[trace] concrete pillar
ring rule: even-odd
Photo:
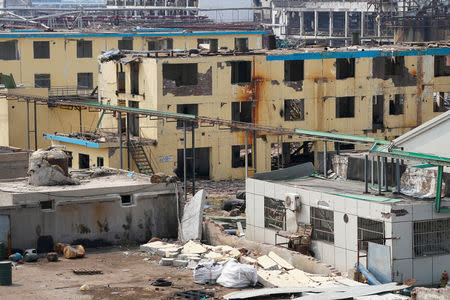
[[[333,13],[331,10],[329,13],[329,37],[332,37],[333,33]]]
[[[344,27],[345,26],[344,30],[345,34],[345,44],[347,47],[348,43],[348,39],[347,41],[348,35],[348,11],[345,11],[345,23]]]
[[[304,13],[305,12],[301,11],[300,10],[299,15],[300,30],[299,32],[300,36],[303,36],[304,22]]]
[[[361,11],[361,19],[360,17],[361,23],[361,29],[360,38],[363,38],[364,34],[364,26],[365,20],[364,11]]]
[[[314,11],[314,36],[317,37],[318,33],[318,11]]]
[[[377,36],[380,37],[381,37],[381,17],[379,14],[376,18],[377,26]]]

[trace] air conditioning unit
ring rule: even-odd
[[[285,207],[288,209],[295,211],[300,205],[300,196],[299,194],[291,193],[287,193],[285,199]]]

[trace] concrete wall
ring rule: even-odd
[[[440,255],[425,257],[415,257],[413,250],[414,241],[413,234],[413,222],[420,220],[429,220],[441,218],[450,218],[450,213],[436,213],[433,208],[433,202],[412,204],[398,203],[394,204],[362,200],[309,190],[280,183],[275,183],[252,179],[246,179],[246,196],[247,238],[254,241],[275,244],[275,229],[265,228],[264,219],[264,196],[284,201],[286,193],[300,194],[301,206],[295,217],[298,222],[311,223],[310,214],[311,206],[334,211],[334,242],[312,241],[311,248],[317,259],[333,266],[338,270],[344,272],[351,272],[357,260],[358,221],[358,217],[384,222],[385,229],[385,238],[395,237],[399,239],[385,241],[386,245],[391,247],[392,269],[392,281],[404,281],[412,277],[421,285],[437,283],[443,270],[450,268],[450,255]],[[277,242],[284,242],[282,238],[277,238]],[[286,214],[287,226],[290,217]]]
[[[28,152],[21,152],[1,153],[0,151],[0,179],[6,179],[22,177],[26,177],[27,172],[28,168]]]
[[[93,241],[99,245],[106,244],[140,243],[146,242],[152,237],[162,237],[177,238],[177,203],[174,188],[162,185],[132,186],[123,189],[123,194],[133,194],[133,204],[129,206],[122,206],[120,194],[108,194],[108,191],[99,189],[84,190],[79,192],[74,191],[58,196],[58,193],[38,194],[31,196],[35,204],[31,203],[25,205],[0,208],[0,214],[11,216],[11,234],[12,248],[24,249],[29,248],[35,248],[39,236],[53,236],[53,242],[72,243],[78,240]],[[44,200],[55,200],[55,209],[49,211],[41,209],[39,205],[40,198]],[[22,198],[31,197],[27,195]]]

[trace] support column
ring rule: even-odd
[[[27,123],[26,121],[27,125],[27,150],[30,150],[30,132],[29,115],[29,100],[26,100],[26,109]]]
[[[245,179],[249,178],[248,177],[248,132],[249,131],[245,130]]]
[[[371,159],[371,184],[373,188],[374,185],[374,156],[372,156]]]
[[[385,186],[385,191],[388,192],[388,161],[387,157],[384,157],[384,170]]]
[[[397,188],[396,191],[397,194],[400,194],[401,190],[400,170],[400,163],[399,159],[396,159],[395,169],[396,183]]]
[[[327,143],[328,142],[324,141],[324,145],[323,160],[324,176],[326,179],[327,175]]]
[[[382,171],[381,164],[381,159],[379,155],[377,158],[377,167],[378,183],[378,195],[382,195],[381,188],[382,184],[381,186],[381,181],[382,175],[381,177],[382,172],[381,169]]]
[[[344,27],[345,26],[344,30],[345,34],[345,44],[347,47],[348,43],[348,38],[347,40],[348,36],[348,11],[345,11],[345,20],[344,25],[345,23]]]
[[[333,13],[331,10],[329,13],[329,37],[332,37],[333,35]]]
[[[81,134],[83,130],[82,129],[82,108],[83,107],[79,106],[79,120],[80,132]]]
[[[195,167],[196,163],[195,152],[195,129],[194,122],[191,122],[192,126],[191,125],[192,133],[192,156],[191,160],[192,164],[192,194],[194,197],[195,193]]]
[[[121,112],[118,112],[118,139],[119,145],[120,163],[120,169],[123,169],[123,153],[122,130],[122,126],[121,122],[122,118]]]
[[[318,33],[318,12],[316,9],[314,12],[314,36],[317,37]]]
[[[381,16],[379,15],[378,14],[376,18],[377,26],[377,36],[380,38],[381,37]],[[378,42],[380,43],[380,39],[379,38]]]
[[[304,32],[304,13],[305,12],[301,11],[300,10],[299,15],[300,30],[299,32],[300,36],[303,36]]]
[[[253,131],[253,146],[254,152],[252,154],[254,155],[252,155],[254,159],[254,167],[253,165],[254,173],[258,172],[257,171],[257,158],[256,151],[257,153],[256,138],[256,131]]]
[[[36,99],[34,102],[34,136],[35,148],[35,152],[38,148],[37,137],[37,108]]]
[[[368,190],[368,155],[365,155],[365,163],[364,167],[365,166],[364,170],[365,174],[364,172],[365,188],[365,192],[363,192],[367,194],[369,193]]]
[[[361,11],[361,29],[360,38],[363,38],[364,34],[364,26],[365,20],[364,11]]]
[[[131,114],[127,113],[126,124],[126,130],[127,148],[127,162],[128,170],[130,170],[130,115]]]
[[[187,168],[186,161],[187,163],[186,156],[186,146],[187,148],[186,141],[186,120],[183,120],[183,132],[184,136],[183,143],[183,175],[184,193],[184,200],[187,201]]]

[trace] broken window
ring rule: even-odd
[[[133,40],[131,39],[123,39],[118,41],[118,49],[121,50],[133,50]]]
[[[394,56],[396,57],[389,58],[385,58],[385,75],[388,76],[398,76],[403,75],[403,73],[405,69],[405,61],[403,56]]]
[[[197,39],[197,48],[201,48],[211,50],[211,45],[214,44],[215,44],[217,48],[218,43],[218,39]]]
[[[177,107],[177,113],[188,114],[194,115],[197,116],[198,114],[198,104],[178,104]],[[186,126],[187,128],[191,128],[193,123],[195,128],[198,128],[198,124],[199,123],[195,122],[186,121]],[[177,123],[177,129],[179,129],[183,128],[183,120],[178,120]]]
[[[448,110],[450,100],[449,93],[443,92],[434,92],[433,95],[433,112],[444,112]]]
[[[97,167],[101,167],[104,166],[104,158],[102,157],[97,157]]]
[[[358,217],[358,240],[370,240],[375,243],[384,244],[384,229],[385,227],[384,222],[371,220],[369,219]],[[361,250],[367,250],[368,246],[367,242],[363,242],[361,245]]]
[[[77,88],[80,89],[92,89],[93,87],[93,73],[78,73],[77,76]]]
[[[198,85],[198,65],[194,63],[188,63],[186,64],[163,64],[163,80],[174,80],[177,87],[182,86]]]
[[[310,222],[313,228],[312,239],[316,240],[320,240],[334,243],[334,215],[333,211],[329,210],[322,209],[314,207],[310,207]]]
[[[414,222],[413,228],[414,240],[414,253],[416,257],[427,256],[450,254],[450,218],[445,219],[431,220],[422,221],[418,221]]]
[[[169,38],[165,39],[154,40],[148,41],[148,49],[149,51],[156,50],[169,50],[173,49],[173,39]]]
[[[295,81],[293,82],[305,80],[304,79],[304,61],[302,60],[290,60],[288,61],[284,61],[284,80],[287,81]]]
[[[0,42],[0,59],[5,60],[17,60],[19,59],[18,48],[18,44],[17,40],[12,40],[10,41]]]
[[[50,58],[50,48],[49,41],[35,41],[33,42],[34,54],[34,58],[37,59],[46,59]]]
[[[79,153],[79,169],[88,169],[90,166],[90,160],[89,155]]]
[[[264,224],[265,228],[275,229],[276,230],[285,230],[286,226],[286,211],[285,206],[283,201],[267,197],[264,197]]]
[[[340,150],[353,150],[355,149],[355,145],[354,144],[344,143],[336,142],[335,141],[334,146],[337,151]]]
[[[125,72],[123,72],[123,65],[121,64],[116,64],[117,76],[117,92],[120,93],[125,93]]]
[[[446,55],[448,56],[435,56],[434,59],[434,75],[435,77],[444,76],[450,76],[450,55]]]
[[[132,200],[132,196],[130,195],[122,195],[120,196],[121,198],[121,205],[124,206],[131,206],[133,204]]]
[[[384,95],[377,95],[372,97],[372,103],[373,101],[372,108],[372,127],[375,132],[377,129],[381,129],[385,126],[383,124],[384,114]]]
[[[235,38],[235,50],[242,52],[244,52],[248,51],[248,38]]]
[[[130,134],[134,136],[139,136],[139,115],[137,114],[128,114],[128,115],[130,119],[129,126]],[[137,101],[128,101],[128,106],[132,108],[139,108],[139,102]]]
[[[287,99],[289,100],[284,100],[284,120],[287,121],[302,121],[305,119],[304,112],[304,99]]]
[[[232,102],[232,107],[231,105],[232,111],[232,120],[234,121],[251,123],[253,122],[252,117],[252,101],[244,101],[242,102]]]
[[[130,63],[130,80],[131,90],[131,94],[136,95],[140,94],[139,93],[139,63],[137,62],[134,62]]]
[[[352,118],[354,117],[355,107],[355,97],[336,97],[336,118]]]
[[[230,61],[231,67],[231,84],[246,83],[251,83],[252,79],[251,73],[252,71],[251,61],[232,61],[231,63]]]
[[[346,58],[342,59],[336,59],[336,79],[340,80],[343,79],[355,77],[355,59],[353,58]]]
[[[47,200],[45,201],[40,201],[40,206],[41,210],[45,210],[49,211],[50,210],[54,210],[54,200]]]
[[[236,168],[245,167],[245,154],[246,156],[245,149],[245,145],[233,145],[232,148],[232,168]],[[248,160],[248,166],[251,167],[252,165],[252,158],[251,153],[252,145],[248,145],[248,150],[247,154]]]
[[[35,88],[49,88],[51,87],[50,74],[35,74],[34,76]]]
[[[391,95],[390,97],[389,104],[389,114],[392,115],[399,115],[403,114],[404,110],[404,95],[402,94],[397,94],[393,97],[395,98],[393,100]]]
[[[77,57],[80,58],[91,58],[92,56],[92,41],[80,40],[78,40],[77,43]]]

